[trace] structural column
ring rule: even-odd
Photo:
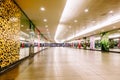
[[[30,23],[30,32],[29,35],[30,39],[29,43],[30,41],[29,52],[29,56],[32,56],[34,52],[34,38],[35,34],[34,31],[34,27],[32,23]]]

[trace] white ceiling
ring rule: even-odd
[[[36,0],[15,0],[20,7],[36,26],[48,39],[54,41],[55,38],[58,41],[62,41],[69,40],[77,38],[81,38],[87,36],[88,36],[102,32],[115,29],[120,28],[120,0]],[[45,11],[41,11],[40,9],[41,7],[45,7],[46,10]],[[47,22],[44,22],[43,19],[47,19]],[[85,12],[85,9],[88,9],[88,12]],[[46,28],[45,26],[47,25],[48,27]],[[70,7],[67,7],[68,6]]]

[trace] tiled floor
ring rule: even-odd
[[[120,80],[120,54],[114,53],[102,53],[98,51],[81,50],[77,49],[67,48],[50,48],[34,56],[34,58],[28,59],[21,64],[21,65],[7,73],[0,76],[0,80]]]

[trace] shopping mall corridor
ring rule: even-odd
[[[14,69],[2,75],[0,75],[0,80],[120,80],[120,54],[114,53],[102,53],[99,51],[94,51],[78,49],[66,48],[49,48],[37,54],[33,57],[26,60],[17,67]]]

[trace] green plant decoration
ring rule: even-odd
[[[104,51],[109,51],[109,42],[108,33],[107,32],[103,32],[102,34],[101,32],[101,41],[100,42],[101,46],[101,50]]]
[[[84,41],[83,45],[83,49],[87,49],[86,37],[83,37]]]
[[[87,49],[86,41],[83,45],[83,48],[86,49]]]
[[[114,47],[115,43],[114,45],[114,41],[115,40],[111,39],[109,41],[109,46],[110,48],[114,48]]]

